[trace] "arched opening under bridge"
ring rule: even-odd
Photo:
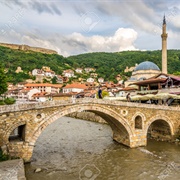
[[[173,132],[172,125],[166,120],[161,119],[157,119],[153,121],[152,121],[148,128],[147,133],[147,137],[150,139],[154,139],[162,141],[167,141],[171,139],[173,134]]]
[[[119,114],[114,111],[110,109],[106,109],[98,106],[94,107],[86,105],[87,106],[84,106],[79,109],[79,106],[76,107],[78,108],[74,108],[68,107],[70,108],[63,111],[63,109],[61,112],[57,110],[57,113],[54,113],[54,115],[50,117],[45,119],[43,123],[34,130],[33,136],[28,139],[31,145],[36,143],[36,141],[44,129],[46,129],[46,127],[56,121],[60,118],[74,112],[79,111],[89,111],[94,113],[101,117],[106,121],[107,121],[111,128],[113,133],[113,139],[118,142],[122,144],[131,147],[130,136],[132,136],[132,131],[130,127],[127,123]]]

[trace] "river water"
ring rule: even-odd
[[[159,180],[180,180],[180,146],[165,142],[159,142],[152,140],[148,140],[148,144],[147,147],[142,147],[131,149],[117,143],[112,140],[112,129],[107,125],[66,117],[62,117],[47,127],[42,133],[38,139],[35,146],[31,163],[25,165],[27,180]],[[40,167],[42,171],[37,173],[33,172]]]

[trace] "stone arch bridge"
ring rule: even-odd
[[[111,128],[113,133],[113,139],[120,143],[121,143],[132,148],[142,146],[146,146],[147,142],[147,135],[162,139],[171,139],[176,137],[179,133],[180,121],[180,107],[173,107],[158,105],[154,105],[135,103],[115,101],[95,99],[77,99],[76,102],[68,101],[52,101],[41,103],[34,103],[14,105],[0,106],[0,146],[3,151],[13,156],[21,157],[26,161],[30,161],[36,141],[44,129],[49,125],[61,117],[69,114],[75,112],[87,111],[92,112],[102,117],[106,121],[107,121]]]

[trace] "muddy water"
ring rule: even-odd
[[[63,117],[47,127],[40,136],[37,141],[33,152],[32,163],[26,165],[26,174],[27,180],[96,180],[154,180],[158,179],[163,180],[180,180],[180,146],[164,142],[148,141],[148,146],[134,149],[131,149],[117,143],[112,140],[112,132],[109,126],[82,120],[79,120],[67,117]],[[36,168],[41,168],[42,172],[34,173]]]

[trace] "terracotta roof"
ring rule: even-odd
[[[166,81],[166,78],[153,78],[155,79],[150,78],[152,79],[146,79],[148,80],[139,81],[131,84],[140,85],[146,85],[152,83],[161,83]]]
[[[61,88],[62,86],[62,84],[52,84],[52,87]]]
[[[179,76],[175,76],[174,75],[170,76],[170,77],[175,80],[180,81],[180,77]]]
[[[70,69],[62,71],[65,73],[74,73],[74,71]]]
[[[152,79],[157,78],[162,75],[166,76],[168,78],[169,77],[180,80],[180,76],[178,76],[171,74],[159,73],[159,74],[154,76],[148,79]]]
[[[71,88],[85,89],[89,88],[84,84],[67,84],[64,88],[64,89]]]

